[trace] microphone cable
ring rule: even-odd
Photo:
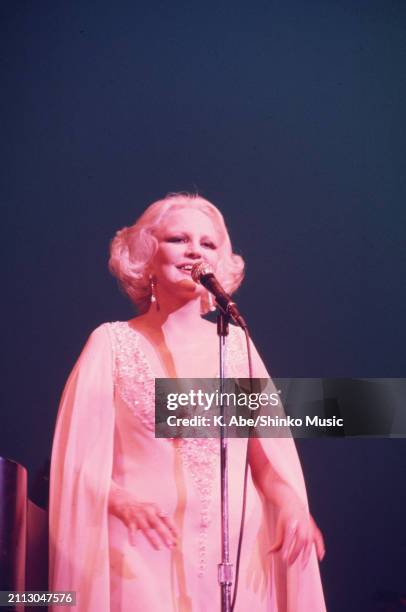
[[[239,575],[242,545],[244,532],[246,508],[248,475],[249,462],[248,455],[250,434],[253,426],[250,426],[248,435],[245,460],[242,505],[240,527],[235,568],[236,566],[233,596],[231,606],[231,612],[233,612],[236,601],[238,589]],[[252,382],[253,376],[252,357],[249,332],[246,326],[243,330],[245,335],[248,363],[248,369],[250,385],[250,393],[253,393],[253,384]]]

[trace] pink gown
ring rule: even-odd
[[[217,439],[157,440],[154,436],[154,374],[140,346],[138,333],[129,322],[104,323],[92,333],[66,384],[59,409],[52,455],[50,511],[50,590],[73,590],[77,592],[76,610],[82,612],[202,612],[220,610],[220,591],[217,580],[217,565],[220,561],[219,444]],[[267,554],[274,538],[275,512],[259,495],[249,474],[246,516],[237,601],[234,612],[324,612],[325,606],[314,546],[308,565],[302,569],[300,558],[288,568],[279,554]],[[154,550],[140,530],[134,539],[130,544],[128,529],[120,520],[108,514],[108,496],[111,479],[134,494],[141,501],[152,502],[172,516],[179,530],[179,543],[175,549]],[[229,490],[231,558],[235,562],[240,520],[246,440],[229,439]],[[293,440],[286,438],[262,439],[263,449],[275,469],[307,503],[303,476]],[[228,376],[248,376],[242,333],[231,325],[227,351]],[[254,373],[258,377],[267,375],[261,360],[256,357]]]

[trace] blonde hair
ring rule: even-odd
[[[170,211],[182,209],[192,209],[201,211],[211,219],[220,239],[218,247],[219,255],[219,263],[216,271],[216,275],[226,291],[231,294],[239,287],[244,275],[244,262],[242,257],[233,253],[229,236],[222,213],[209,201],[196,194],[173,193],[150,205],[132,226],[123,228],[117,232],[110,244],[109,270],[118,280],[121,287],[142,314],[148,310],[151,299],[151,286],[149,276],[149,265],[158,247],[158,242],[154,234],[157,228]],[[202,300],[202,314],[206,313],[209,309],[207,293]]]

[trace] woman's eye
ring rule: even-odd
[[[206,247],[215,250],[217,248],[215,244],[213,242],[209,241],[206,241],[201,244]]]
[[[184,237],[180,236],[171,236],[166,239],[167,242],[174,243],[184,242],[186,240]]]

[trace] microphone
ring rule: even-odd
[[[208,263],[200,262],[193,265],[191,272],[191,275],[194,282],[200,284],[205,287],[208,291],[214,295],[217,304],[224,314],[229,315],[238,325],[244,329],[248,326],[240,313],[236,305],[232,300],[231,296],[225,292],[215,276],[212,268]]]

